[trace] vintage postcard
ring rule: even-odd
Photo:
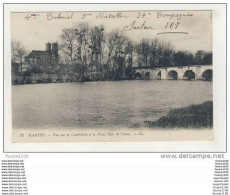
[[[14,11],[10,13],[10,63],[3,66],[11,66],[10,84],[11,90],[11,126],[12,143],[60,143],[83,142],[143,142],[166,141],[215,141],[215,115],[214,88],[215,82],[215,66],[213,56],[213,18],[215,13],[211,10],[140,10],[120,10],[109,11],[105,9],[98,11],[89,11],[83,11],[51,11],[31,10],[26,12]]]

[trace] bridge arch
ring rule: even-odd
[[[202,77],[204,80],[211,81],[213,77],[213,71],[210,69],[205,70],[202,74]]]
[[[161,71],[158,71],[156,74],[156,77],[159,81],[161,78]]]
[[[134,76],[135,79],[139,78],[137,79],[142,79],[142,77],[140,73],[138,72],[136,72]]]
[[[193,70],[189,70],[185,71],[185,72],[183,76],[183,79],[190,80],[196,79],[195,78],[195,74]]]
[[[146,80],[149,80],[150,78],[150,72],[146,72],[144,77],[145,77]]]
[[[174,70],[172,70],[168,72],[167,79],[172,80],[177,80],[178,78],[178,73]]]

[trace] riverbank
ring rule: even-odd
[[[93,79],[87,78],[83,80],[81,80],[78,78],[73,76],[63,75],[45,74],[34,74],[30,76],[12,76],[12,85],[19,85],[32,84],[36,84],[55,83],[62,83],[81,82],[86,82],[105,81],[115,81],[132,80],[137,80],[133,78],[131,78],[123,77],[119,79]]]
[[[169,129],[174,128],[181,128],[185,129],[190,128],[196,129],[205,128],[209,128],[209,129],[213,127],[213,102],[211,101],[207,101],[202,104],[194,105],[188,106],[190,107],[179,108],[170,110],[168,114],[165,116],[159,118],[158,120],[154,121],[145,121],[143,125],[144,127],[155,128],[165,128]],[[134,126],[138,127],[138,124]]]
[[[62,83],[81,82],[86,82],[105,81],[110,81],[137,80],[162,80],[160,79],[152,79],[148,77],[149,78],[130,77],[123,76],[122,78],[116,79],[109,78],[105,79],[100,79],[92,78],[94,79],[86,78],[83,80],[80,79],[72,75],[73,76],[65,75],[46,74],[33,74],[30,76],[18,76],[12,75],[12,85],[16,85],[35,84],[54,83]],[[189,81],[193,80],[194,81],[196,80],[194,79],[183,79],[184,80]],[[199,79],[203,81],[208,81],[210,82],[212,80]],[[175,79],[176,80],[182,80],[182,79]]]

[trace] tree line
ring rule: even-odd
[[[97,80],[119,80],[125,77],[131,79],[133,75],[133,67],[139,67],[143,68],[148,67],[164,67],[175,66],[198,65],[212,64],[212,53],[210,52],[198,51],[194,54],[188,51],[179,51],[175,50],[172,44],[161,41],[157,39],[144,39],[139,42],[135,42],[127,37],[122,31],[116,30],[106,33],[103,25],[91,27],[86,23],[82,23],[73,28],[63,29],[60,39],[60,50],[62,58],[62,63],[65,67],[69,65],[69,71],[72,72],[77,73],[81,80],[88,79]]]
[[[90,26],[86,23],[79,23],[77,26],[63,29],[60,37],[59,46],[60,62],[53,72],[57,74],[64,74],[73,75],[77,77],[79,81],[90,80],[111,80],[132,79],[134,70],[133,67],[138,67],[142,68],[155,67],[183,66],[190,65],[199,65],[212,64],[212,52],[198,51],[194,54],[188,51],[181,51],[175,50],[172,44],[168,42],[161,41],[156,38],[152,39],[144,39],[138,42],[136,42],[127,37],[122,31],[114,30],[110,32],[106,32],[103,25],[95,26]]]

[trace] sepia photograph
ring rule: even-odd
[[[212,40],[212,11],[135,11],[107,12],[35,12],[23,13],[15,12],[11,13],[11,57],[12,111],[12,130],[13,142],[34,142],[123,141],[198,141],[213,141],[213,63]]]

